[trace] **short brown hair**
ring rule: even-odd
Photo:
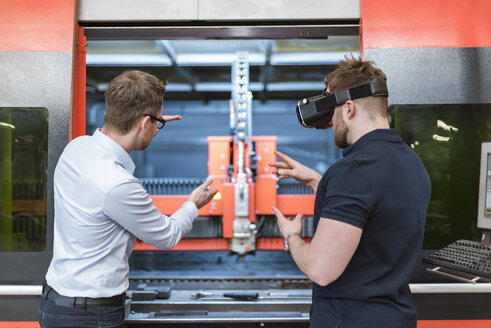
[[[329,91],[330,94],[369,83],[371,81],[375,74],[377,74],[387,80],[386,76],[380,68],[376,67],[374,61],[365,61],[360,58],[355,58],[352,54],[349,56],[345,56],[345,59],[341,60],[339,65],[335,70],[325,77],[324,82]],[[387,104],[387,97],[368,97],[357,99],[356,101],[363,104],[369,114],[373,114],[374,110],[378,110],[379,113],[386,115],[388,107]]]
[[[121,134],[126,134],[131,130],[141,117],[150,114],[158,116],[163,104],[163,99],[166,88],[167,81],[162,81],[153,75],[137,70],[129,70],[115,77],[109,84],[105,92],[105,100],[106,106],[103,125],[109,129],[114,130]]]

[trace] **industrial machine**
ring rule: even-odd
[[[259,250],[282,250],[283,242],[277,228],[271,227],[272,213],[272,205],[276,206],[287,215],[296,215],[300,208],[307,217],[304,221],[306,237],[311,237],[312,229],[312,220],[308,217],[313,215],[314,196],[311,190],[295,182],[297,194],[288,193],[292,182],[281,183],[273,173],[269,163],[276,161],[276,136],[252,136],[252,95],[249,89],[249,64],[246,54],[239,52],[232,68],[232,98],[230,102],[230,136],[208,136],[208,176],[213,179],[212,189],[218,189],[218,193],[213,200],[198,211],[201,218],[187,237],[178,244],[177,249],[198,250],[222,250],[227,249],[241,256]],[[185,201],[192,190],[204,181],[204,179],[188,178],[143,178],[142,182],[152,197],[156,206],[165,214],[170,215]],[[152,249],[139,241],[136,250]],[[200,238],[199,245],[195,244],[195,238]],[[258,238],[258,232],[267,237]]]
[[[75,137],[87,133],[86,123],[92,114],[86,92],[94,87],[86,65],[87,41],[124,40],[280,40],[285,39],[314,40],[346,35],[359,37],[359,51],[367,58],[375,61],[388,77],[391,124],[422,159],[432,179],[432,192],[421,259],[461,238],[480,243],[481,233],[475,223],[479,192],[479,156],[481,143],[491,140],[489,125],[491,121],[490,94],[491,50],[489,2],[450,0],[444,6],[433,0],[427,2],[378,0],[311,0],[304,2],[251,0],[243,2],[207,1],[53,0],[39,1],[0,1],[0,158],[0,327],[37,327],[37,311],[45,274],[52,254],[53,224],[53,173],[57,160],[66,144]],[[312,237],[313,195],[300,185],[276,180],[267,164],[275,160],[274,149],[284,147],[281,133],[289,134],[288,127],[278,132],[277,116],[269,115],[268,133],[252,131],[253,94],[273,92],[265,87],[257,89],[250,81],[268,81],[268,71],[287,65],[280,60],[275,63],[268,45],[260,71],[239,52],[232,69],[232,91],[226,120],[220,125],[229,127],[229,135],[209,133],[207,140],[207,172],[198,177],[166,176],[143,177],[142,182],[163,214],[171,214],[206,176],[212,177],[219,192],[210,204],[202,208],[191,232],[171,251],[160,251],[139,241],[130,260],[130,288],[128,292],[126,326],[131,327],[199,326],[220,327],[307,327],[310,302],[310,283],[283,250],[283,242],[271,212],[272,204],[289,217],[301,211],[305,215],[304,238]],[[422,264],[415,269],[410,284],[419,312],[418,327],[488,327],[490,320],[491,289],[487,282],[461,282],[429,273]],[[199,96],[199,85],[168,47],[165,41],[158,46],[166,50],[166,65],[181,72],[189,94],[204,103],[211,99]],[[101,67],[111,77],[120,72],[113,62]],[[296,101],[320,92],[321,88],[306,94],[292,96]],[[159,69],[160,59],[144,69]],[[300,60],[294,64],[305,70],[304,62]],[[117,59],[122,61],[127,55],[121,52]],[[326,69],[324,61],[316,69]],[[283,74],[281,80],[296,74]],[[294,103],[291,112],[295,121]]]

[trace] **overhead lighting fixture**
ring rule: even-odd
[[[231,83],[225,82],[200,82],[195,85],[195,87],[197,91],[206,92],[230,92],[231,90]],[[263,83],[257,82],[253,82],[249,83],[249,90],[252,91],[262,91],[263,89]]]
[[[267,91],[297,91],[324,90],[326,85],[322,82],[313,81],[315,82],[283,82],[267,83]]]
[[[165,54],[126,54],[104,53],[88,53],[86,56],[86,66],[172,66],[172,60]],[[343,59],[346,54],[345,52],[296,52],[294,53],[272,53],[270,63],[272,65],[336,65]],[[193,53],[191,54],[177,54],[175,60],[177,65],[182,66],[231,66],[236,60],[236,53]],[[261,66],[266,64],[266,55],[262,53],[248,53],[249,64],[255,66]]]
[[[271,65],[310,65],[314,64],[325,65],[336,65],[344,58],[347,53],[343,52],[293,52],[289,53],[273,53],[271,56]],[[358,53],[352,53],[356,56]]]
[[[176,63],[181,66],[231,66],[236,60],[238,56],[234,53],[212,53],[197,53],[193,54],[178,54],[176,57]],[[265,55],[260,53],[249,53],[248,55],[249,65],[264,65],[266,61]]]
[[[166,91],[169,92],[188,92],[192,91],[192,88],[190,84],[182,83],[173,83],[169,82],[166,86]]]
[[[173,64],[167,55],[161,54],[87,54],[86,59],[86,65],[89,66],[170,66]]]

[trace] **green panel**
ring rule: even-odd
[[[392,105],[389,110],[391,126],[397,129],[404,141],[414,149],[423,162],[430,176],[432,185],[432,193],[426,221],[424,244],[423,249],[439,249],[458,239],[480,240],[480,234],[477,228],[480,157],[482,142],[491,141],[491,104],[444,104],[442,105]]]
[[[48,140],[48,110],[44,108],[0,108],[0,216],[0,252],[35,251],[43,251],[46,246],[47,178]]]
[[[6,112],[0,112],[0,193],[0,250],[5,251],[12,251],[12,168],[12,130],[16,128],[12,124],[12,119],[10,111]]]

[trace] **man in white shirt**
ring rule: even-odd
[[[90,136],[79,137],[68,144],[57,163],[54,176],[54,200],[55,212],[53,257],[46,276],[47,286],[43,294],[40,309],[40,327],[122,327],[124,316],[124,297],[129,284],[128,280],[129,270],[128,260],[137,238],[158,248],[167,249],[174,247],[183,236],[191,230],[194,219],[198,216],[198,210],[212,199],[217,190],[207,190],[213,180],[208,180],[191,193],[188,200],[170,217],[161,214],[137,178],[133,177],[135,166],[129,155],[132,151],[144,150],[166,122],[182,119],[180,116],[162,116],[162,107],[166,84],[154,76],[140,71],[126,71],[110,82],[105,93],[106,105],[103,127]]]

